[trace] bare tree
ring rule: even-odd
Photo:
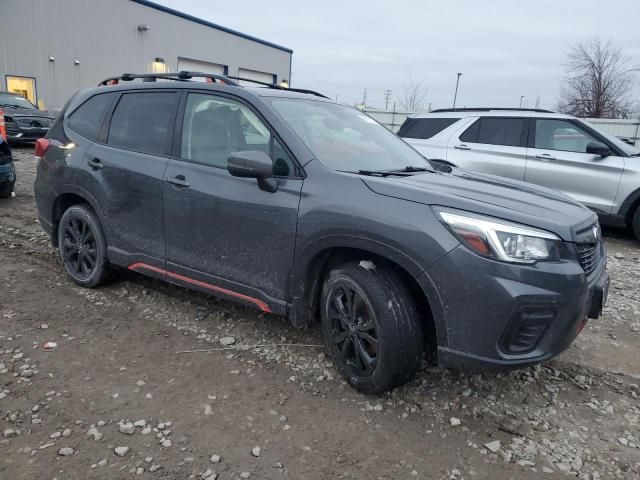
[[[638,67],[629,65],[629,58],[623,55],[621,50],[609,40],[605,42],[596,37],[587,42],[575,44],[568,53],[565,68],[565,77],[558,104],[558,108],[561,112],[581,117],[600,118],[626,118],[634,111],[634,103],[631,99],[634,73],[638,71]]]
[[[428,89],[423,86],[422,82],[415,83],[411,77],[410,78],[409,83],[403,86],[402,96],[399,101],[399,105],[402,110],[406,112],[418,112],[424,110],[425,102],[428,91]]]

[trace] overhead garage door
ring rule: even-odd
[[[247,69],[240,68],[238,77],[241,77],[266,83],[271,84],[275,83],[275,79],[273,74],[271,73],[264,72]],[[251,82],[246,82],[240,81],[241,84],[246,85],[251,85]]]
[[[224,65],[208,62],[184,58],[178,58],[178,71],[192,71],[222,75],[224,74],[226,69]],[[203,78],[202,81],[206,81]]]

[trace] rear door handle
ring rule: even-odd
[[[90,167],[95,170],[104,168],[104,165],[99,158],[92,158],[87,162]]]
[[[459,144],[461,145],[455,145],[454,148],[460,150],[471,150],[471,146],[470,148],[469,146],[464,144]]]
[[[190,184],[186,179],[184,175],[178,175],[174,177],[168,177],[166,180],[167,182],[180,187],[188,187],[191,185]]]
[[[544,161],[556,160],[556,157],[555,157],[550,154],[539,154],[535,156],[537,158]]]

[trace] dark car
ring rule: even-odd
[[[55,116],[47,112],[40,109],[22,96],[7,92],[0,92],[0,110],[3,111],[7,134],[7,141],[33,141],[38,139],[44,137],[54,121]]]
[[[13,191],[16,179],[15,169],[11,150],[8,144],[0,133],[0,198],[10,198]]]
[[[447,173],[434,170],[424,157],[362,112],[311,92],[291,89],[241,87],[228,77],[184,72],[161,77],[179,80],[153,82],[153,75],[126,75],[103,83],[119,84],[84,90],[70,101],[45,138],[35,144],[39,159],[35,189],[40,223],[59,250],[67,273],[77,284],[92,288],[106,281],[117,266],[254,306],[265,312],[287,316],[295,327],[318,321],[337,369],[351,385],[365,392],[382,392],[412,379],[427,348],[434,346],[440,366],[500,370],[525,366],[551,358],[568,347],[588,321],[600,315],[608,287],[605,253],[596,214],[559,192],[520,182],[453,168]],[[188,81],[195,76],[206,76],[211,83]]]

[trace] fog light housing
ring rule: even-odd
[[[515,313],[509,325],[504,334],[502,344],[505,351],[510,354],[522,354],[530,352],[534,350],[557,315],[557,308],[554,306],[524,306]]]

